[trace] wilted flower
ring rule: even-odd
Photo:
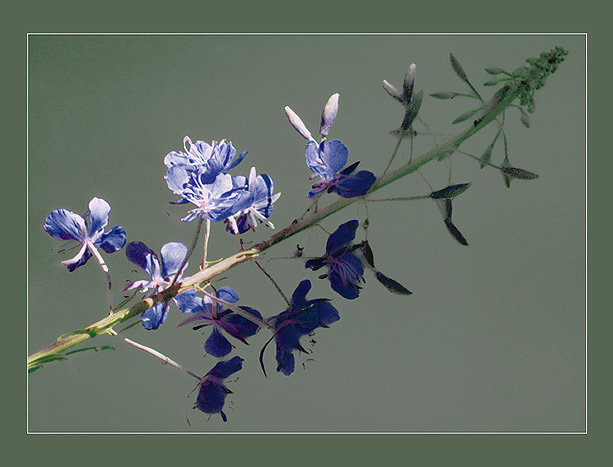
[[[227,395],[233,393],[224,384],[225,379],[242,369],[242,364],[244,360],[240,357],[236,356],[227,361],[220,361],[206,374],[199,384],[200,388],[195,407],[204,413],[209,414],[219,413],[223,421],[227,422],[227,417],[223,410]]]

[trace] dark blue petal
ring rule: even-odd
[[[226,170],[229,170],[235,167],[244,159],[247,154],[247,151],[243,151],[229,166],[227,166]]]
[[[175,303],[183,313],[193,313],[204,309],[204,303],[201,297],[196,296],[196,292],[193,288],[174,297],[174,301]]]
[[[86,249],[81,257],[77,262],[70,264],[66,265],[69,272],[72,272],[79,267],[85,264],[89,259],[92,255],[89,249]]]
[[[226,399],[227,393],[223,385],[215,381],[205,380],[200,384],[200,388],[196,403],[198,409],[207,414],[221,413]]]
[[[231,336],[245,342],[245,338],[253,336],[259,331],[260,327],[255,323],[237,314],[234,313],[227,315],[220,321],[219,325]],[[242,306],[240,308],[252,315],[261,320],[262,318],[261,314],[256,310],[250,307]]]
[[[337,309],[328,301],[323,301],[319,304],[318,309],[320,320],[320,325],[328,326],[336,321],[341,320]]]
[[[109,204],[103,199],[95,197],[89,203],[90,232],[92,239],[97,237],[97,233],[101,232],[108,223],[109,215],[111,208]]]
[[[355,239],[356,230],[359,224],[357,220],[352,220],[340,225],[329,237],[326,246],[327,253],[332,253],[344,247]]]
[[[84,219],[80,216],[72,212],[65,209],[58,209],[50,212],[46,219],[43,227],[45,231],[55,238],[63,240],[74,240],[82,242],[87,235],[87,227]]]
[[[153,330],[158,329],[161,324],[165,321],[168,313],[169,307],[167,303],[161,303],[149,309],[144,312],[141,317],[142,324],[145,329],[149,330]]]
[[[97,245],[107,253],[112,253],[122,249],[126,242],[126,233],[124,228],[120,226],[116,226],[108,232],[103,234],[95,243]]]
[[[205,343],[204,350],[209,354],[215,357],[221,358],[229,354],[232,350],[232,346],[228,340],[220,333],[217,327],[213,327],[212,333],[211,334]]]
[[[315,271],[319,269],[324,266],[326,262],[325,258],[316,258],[308,260],[305,264],[305,268],[309,268]]]
[[[190,182],[191,176],[191,171],[188,171],[186,167],[181,165],[175,165],[168,169],[165,177],[167,185],[170,190],[174,192],[184,189],[186,185]]]
[[[238,356],[236,356],[226,361],[221,361],[216,364],[207,374],[215,377],[215,378],[224,379],[241,370],[244,359]]]
[[[220,299],[225,301],[229,303],[234,303],[238,301],[239,297],[236,291],[230,287],[224,286],[217,290],[216,296]]]
[[[152,257],[156,256],[154,252],[147,247],[147,245],[139,241],[134,241],[127,244],[125,252],[126,256],[129,261],[139,266],[150,275],[153,275],[152,264]]]
[[[326,141],[322,143],[323,149],[323,156],[322,158],[326,164],[334,174],[338,173],[345,165],[348,159],[348,149],[340,140],[332,140],[330,141]]]
[[[311,288],[311,284],[310,280],[306,279],[306,280],[301,281],[293,293],[292,298],[292,303],[295,307],[299,307],[305,302],[307,294]],[[306,266],[309,267],[311,266]]]
[[[277,346],[276,356],[277,366],[277,371],[282,373],[287,376],[291,375],[295,369],[295,358],[292,352],[290,350],[289,352],[282,348]]]
[[[179,242],[171,242],[163,245],[160,252],[162,267],[162,277],[166,278],[177,273],[187,253],[187,247],[183,244]]]
[[[376,181],[376,178],[374,174],[368,171],[360,171],[353,175],[339,175],[339,179],[334,182],[334,190],[340,197],[349,198],[365,195]]]

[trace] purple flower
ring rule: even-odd
[[[227,395],[233,393],[223,384],[225,379],[242,369],[242,364],[244,360],[240,357],[236,356],[227,361],[220,361],[211,369],[199,383],[200,387],[195,406],[204,413],[209,414],[219,413],[223,421],[227,421],[226,415],[223,411],[223,409]]]
[[[315,271],[325,266],[329,267],[327,276],[330,281],[332,289],[347,299],[354,299],[358,297],[360,288],[357,284],[361,281],[364,270],[361,259],[353,253],[353,248],[351,244],[355,237],[357,227],[359,225],[357,220],[351,220],[339,226],[336,231],[329,236],[326,247],[326,254],[321,257],[308,260],[305,265],[306,268],[310,268]]]
[[[168,173],[173,173],[175,167],[182,167],[188,170],[195,170],[203,168],[203,183],[209,184],[214,182],[218,174],[236,167],[243,159],[247,155],[247,151],[242,152],[235,160],[236,151],[231,142],[226,143],[224,139],[220,142],[214,141],[210,144],[202,141],[197,141],[193,144],[190,138],[186,136],[184,139],[184,145],[185,153],[173,151],[165,155],[164,164],[169,168]]]
[[[151,280],[141,280],[130,283],[124,290],[130,290],[140,288],[143,293],[152,288],[154,294],[165,290],[173,281],[178,273],[177,281],[181,276],[179,269],[184,260],[187,253],[187,247],[178,241],[165,244],[160,250],[161,264],[157,255],[142,242],[136,241],[128,244],[126,248],[126,256],[128,260],[140,267],[151,276]],[[155,330],[165,321],[170,307],[170,302],[164,302],[156,305],[143,312],[141,319],[142,325],[148,330]],[[195,290],[189,290],[173,298],[173,300],[182,310],[192,305],[195,298]]]
[[[211,325],[212,331],[205,343],[204,348],[207,353],[219,358],[226,356],[232,351],[232,345],[222,333],[223,331],[247,345],[246,338],[255,335],[259,329],[258,325],[235,313],[209,297],[205,296],[203,300],[201,297],[186,297],[186,304],[179,306],[184,313],[189,312],[193,315],[184,320],[179,326],[196,323],[193,329],[197,330]],[[239,298],[237,293],[230,287],[223,287],[216,291],[217,298],[232,304],[237,302]],[[253,308],[242,306],[241,309],[261,320],[261,314]],[[181,304],[181,296],[177,297]]]
[[[306,300],[306,295],[312,286],[310,280],[303,280],[293,292],[291,303],[287,310],[267,320],[276,330],[273,337],[277,347],[276,355],[277,365],[277,371],[287,375],[292,374],[295,368],[295,358],[293,354],[295,350],[306,352],[300,344],[300,338],[311,333],[318,327],[327,327],[340,319],[338,312],[330,303],[328,299],[322,299]],[[268,342],[260,352],[260,362],[265,375],[266,374],[263,363],[263,355]]]
[[[112,253],[122,248],[126,242],[126,233],[122,226],[116,226],[105,234],[103,229],[107,226],[111,207],[106,201],[100,198],[94,197],[89,203],[89,210],[83,217],[65,209],[57,209],[50,212],[46,219],[43,227],[45,231],[55,238],[63,240],[73,240],[78,242],[82,245],[79,251],[72,259],[61,262],[71,272],[86,263],[92,255],[96,256],[103,270],[108,274],[108,268],[96,247],[99,247],[107,253]]]
[[[343,197],[348,198],[365,195],[375,182],[376,178],[373,173],[366,171],[360,171],[353,174],[359,163],[357,162],[343,169],[348,159],[348,149],[341,141],[337,140],[323,141],[319,144],[314,141],[309,141],[305,148],[305,156],[308,167],[313,171],[314,176],[320,176],[320,181],[316,183],[308,194],[309,199],[324,191],[334,192]]]
[[[166,181],[169,188],[187,202],[194,204],[196,208],[189,211],[187,216],[181,219],[186,223],[198,217],[204,218],[214,222],[222,221],[250,205],[252,201],[252,194],[244,187],[238,187],[233,184],[232,176],[226,173],[219,173],[212,183],[206,183],[209,179],[205,166],[195,170],[189,170],[184,166],[175,166],[173,171],[167,173]]]
[[[274,208],[274,203],[280,197],[281,193],[273,194],[274,190],[274,184],[272,178],[265,174],[256,175],[255,166],[250,170],[250,175],[248,179],[242,176],[233,177],[233,183],[236,189],[244,189],[251,200],[251,204],[235,214],[226,219],[227,225],[226,229],[233,234],[241,234],[251,229],[254,231],[259,223],[264,223],[271,228],[275,226],[268,220]]]

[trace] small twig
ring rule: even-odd
[[[200,377],[194,373],[184,368],[179,364],[175,362],[170,358],[151,348],[137,343],[125,337],[124,341],[131,345],[152,355],[160,360],[163,364],[167,364],[174,367],[179,370],[191,376],[199,381],[201,381]]]
[[[253,262],[267,277],[272,283],[288,306],[291,306],[290,302],[285,295],[280,287],[274,279],[265,270],[258,262],[254,260]]]

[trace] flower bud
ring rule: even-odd
[[[384,89],[390,96],[396,100],[401,101],[402,97],[400,93],[395,86],[391,85],[390,83],[385,80],[383,80],[382,84]]]
[[[290,123],[297,132],[304,138],[308,140],[313,140],[311,134],[302,121],[298,115],[287,105],[284,109],[286,115]]]
[[[414,63],[409,66],[409,69],[406,74],[404,79],[403,86],[403,99],[408,105],[411,101],[415,79],[415,70],[416,66]]]
[[[338,104],[339,94],[335,92],[329,99],[324,108],[322,113],[319,133],[321,137],[326,137],[335,118],[338,110]]]

